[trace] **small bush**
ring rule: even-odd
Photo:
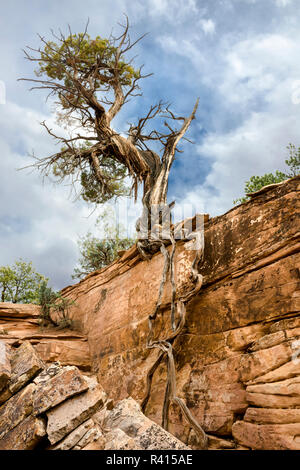
[[[47,286],[47,282],[45,280],[41,285],[39,291],[39,304],[41,307],[41,318],[40,324],[43,326],[47,326],[51,325],[56,327],[60,329],[67,328],[72,329],[73,325],[73,321],[69,316],[69,307],[75,304],[75,302],[62,296],[60,293],[56,292],[50,287]]]

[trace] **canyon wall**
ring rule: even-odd
[[[173,344],[176,364],[178,393],[209,436],[210,448],[247,449],[300,449],[300,265],[299,176],[282,183],[267,187],[253,195],[250,201],[232,209],[224,215],[210,219],[205,215],[204,234],[205,245],[203,261],[197,266],[203,278],[203,287],[186,302],[186,325]],[[70,313],[77,331],[41,330],[38,324],[38,307],[0,304],[0,339],[15,348],[27,340],[33,345],[45,362],[60,360],[65,365],[75,365],[96,375],[105,392],[116,403],[130,396],[141,403],[145,393],[147,372],[155,362],[158,352],[145,348],[148,331],[148,317],[155,308],[163,267],[163,257],[159,252],[149,261],[141,261],[135,245],[111,265],[88,276],[80,282],[63,290],[62,294],[75,301]],[[177,241],[175,257],[176,277],[179,297],[189,294],[193,288],[190,278],[190,268],[195,255],[190,242]],[[160,425],[166,377],[166,362],[162,363],[154,374],[151,396],[144,414]],[[171,406],[169,431],[189,446],[198,447],[196,437],[177,406]],[[167,283],[155,335],[160,338],[167,337],[170,332],[170,310],[171,288]]]
[[[198,266],[203,278],[202,288],[187,304],[186,327],[174,343],[178,392],[206,432],[220,439],[223,447],[300,449],[300,365],[297,357],[300,346],[300,300],[299,279],[300,253],[299,192],[300,178],[296,177],[286,182],[267,187],[253,195],[250,201],[235,208],[221,216],[206,221],[204,225],[205,248],[203,262]],[[88,338],[92,368],[105,390],[117,401],[129,396],[141,402],[145,392],[146,374],[157,358],[157,351],[145,349],[148,326],[147,316],[152,313],[157,299],[163,265],[163,256],[158,253],[149,261],[141,261],[135,246],[112,265],[90,275],[78,284],[65,288],[62,293],[77,302],[72,311],[73,320]],[[175,258],[178,291],[182,294],[192,288],[189,279],[190,268],[194,253],[188,249],[191,242],[178,241]],[[147,416],[160,424],[166,374],[164,362],[154,375],[151,397],[146,410]],[[170,430],[176,437],[197,448],[196,438],[178,408],[172,406]],[[155,333],[161,338],[169,332],[170,286],[164,293],[159,329]]]

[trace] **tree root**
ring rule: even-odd
[[[176,395],[176,371],[172,343],[182,330],[185,324],[186,311],[184,302],[191,296],[189,295],[182,300],[176,301],[176,286],[175,281],[174,258],[176,243],[172,234],[170,238],[172,246],[171,252],[169,253],[163,240],[160,240],[161,245],[160,250],[164,256],[164,266],[157,300],[155,310],[148,318],[149,330],[146,347],[150,349],[156,348],[160,350],[160,354],[153,365],[147,373],[146,384],[146,393],[144,399],[142,400],[141,407],[144,413],[151,394],[151,389],[153,377],[155,372],[165,356],[167,359],[167,377],[163,408],[162,413],[162,427],[168,431],[169,425],[169,409],[172,402],[177,404],[182,411],[184,416],[196,433],[201,449],[206,449],[208,444],[207,436],[202,428],[192,415],[183,400]],[[163,291],[166,283],[168,271],[170,274],[170,279],[172,288],[171,303],[171,321],[172,333],[167,339],[161,340],[153,340],[153,327],[161,305]],[[196,267],[202,255],[202,250],[198,249],[191,268],[191,276],[194,282],[202,283],[202,278],[197,271]],[[176,324],[175,317],[176,306],[179,318]],[[158,239],[156,237],[153,242],[157,243]],[[194,288],[199,290],[199,286]]]

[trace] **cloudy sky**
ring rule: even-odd
[[[27,83],[16,80],[21,77],[33,77],[33,64],[25,61],[22,47],[38,45],[37,33],[50,38],[50,29],[65,31],[68,23],[76,33],[82,31],[88,18],[90,18],[89,35],[109,36],[112,28],[117,32],[117,24],[126,12],[130,20],[132,38],[137,37],[145,32],[149,33],[136,48],[136,64],[144,64],[144,72],[155,74],[143,81],[143,96],[127,106],[116,119],[115,126],[120,132],[126,131],[126,123],[142,115],[148,105],[162,99],[172,104],[172,110],[181,115],[189,114],[198,96],[200,101],[196,119],[192,124],[188,135],[196,144],[183,144],[184,153],[179,155],[175,163],[169,186],[169,200],[176,199],[178,206],[192,204],[198,212],[206,211],[212,216],[221,214],[232,207],[232,201],[242,195],[245,181],[252,175],[285,168],[286,148],[289,142],[299,145],[300,89],[300,17],[299,0],[84,0],[44,1],[36,0],[1,2],[0,27],[0,179],[0,266],[10,264],[20,257],[33,263],[37,270],[50,278],[50,284],[57,289],[72,283],[71,276],[78,257],[77,238],[93,228],[97,214],[82,201],[74,201],[68,186],[55,186],[49,181],[43,181],[38,173],[17,169],[30,163],[29,154],[33,151],[40,156],[51,155],[57,148],[39,124],[43,119],[55,126],[52,105],[46,102],[43,92],[29,92]]]

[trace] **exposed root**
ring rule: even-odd
[[[168,430],[169,424],[169,409],[172,402],[177,404],[181,409],[186,419],[194,430],[198,438],[199,444],[202,449],[206,449],[208,444],[208,440],[206,435],[202,428],[192,415],[183,400],[176,395],[176,371],[172,343],[182,330],[185,324],[185,319],[186,311],[184,302],[190,297],[189,295],[184,298],[176,301],[176,291],[174,257],[176,245],[173,235],[171,235],[169,240],[171,241],[172,247],[170,255],[163,240],[160,240],[161,245],[160,250],[164,256],[164,266],[157,300],[155,310],[148,318],[149,326],[149,330],[146,347],[150,349],[156,348],[160,350],[160,354],[153,365],[148,372],[146,382],[146,393],[141,405],[143,412],[145,410],[151,394],[152,380],[155,372],[165,356],[167,359],[167,377],[162,416],[162,425],[164,429]],[[171,327],[173,332],[167,339],[161,340],[153,340],[153,326],[161,306],[162,296],[166,282],[168,271],[170,274],[170,279],[172,288],[171,301]],[[202,276],[198,274],[197,267],[198,263],[202,255],[202,249],[197,245],[196,255],[191,268],[191,275],[192,279],[196,284],[194,291],[199,289],[202,283]],[[175,316],[176,306],[179,319],[175,322]],[[158,238],[153,240],[157,242]]]

